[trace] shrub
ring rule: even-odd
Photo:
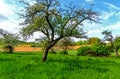
[[[84,46],[79,48],[78,51],[77,55],[80,56],[78,55],[84,56],[88,55],[97,56],[108,56],[110,53],[110,49],[109,51],[110,48],[111,47],[104,44],[95,44],[91,46]]]
[[[49,51],[49,53],[56,54],[56,51],[52,49]]]
[[[89,54],[90,51],[91,53],[91,48],[88,46],[82,46],[84,47],[80,47],[78,50],[78,51],[77,55],[80,56],[78,55],[84,56]]]
[[[40,47],[39,44],[35,43],[31,44],[30,43],[30,47]]]
[[[64,50],[58,52],[61,54],[68,54],[68,52]]]
[[[37,45],[35,44],[31,44],[30,47],[37,47]]]
[[[98,56],[108,56],[110,53],[109,46],[107,46],[103,44],[96,44],[91,46],[91,51],[92,51],[91,55]]]
[[[10,45],[4,45],[3,48],[5,51],[6,52],[12,53],[14,50],[14,46]]]

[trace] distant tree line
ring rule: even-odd
[[[120,36],[114,37],[113,36],[111,31],[107,30],[106,30],[101,33],[105,36],[103,37],[105,38],[101,39],[97,37],[88,38],[90,39],[86,40],[87,42],[86,46],[87,44],[87,46],[80,47],[78,50],[78,55],[85,55],[89,54],[104,56],[110,55],[111,53],[115,52],[116,56],[119,56],[120,44]],[[88,46],[89,45],[91,46]]]

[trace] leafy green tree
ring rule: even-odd
[[[65,6],[64,7],[60,5],[59,0],[36,0],[36,3],[35,3],[31,5],[29,3],[25,2],[24,2],[26,6],[20,15],[24,18],[24,22],[20,24],[26,26],[21,29],[21,32],[22,36],[26,38],[30,36],[35,32],[39,31],[39,32],[43,33],[43,37],[46,38],[47,42],[42,59],[43,62],[46,61],[49,49],[53,47],[59,40],[65,37],[71,37],[82,38],[86,37],[86,32],[83,31],[82,26],[79,26],[86,20],[90,20],[92,23],[92,21],[97,22],[98,20],[98,14],[91,9],[85,9],[78,6],[72,5],[72,4]]]
[[[103,40],[105,41],[109,41],[112,46],[113,44],[112,45],[113,39],[112,32],[107,30],[106,30],[101,33],[104,35],[105,35]]]
[[[18,44],[18,36],[15,34],[10,33],[4,30],[0,29],[0,34],[2,37],[0,41],[3,47],[7,52],[12,53],[14,51],[14,47]]]
[[[73,42],[75,41],[73,39],[69,37],[64,37],[66,38],[61,39],[59,43],[59,45],[64,51],[63,50],[64,54],[68,54],[67,49],[68,51],[68,47],[74,45]]]
[[[118,54],[120,47],[120,36],[118,37],[116,37],[113,42],[114,43],[114,47],[116,54],[116,56],[119,56],[119,52]]]
[[[101,33],[104,35],[105,35],[103,41],[103,42],[108,41],[110,44],[110,49],[109,49],[112,53],[113,51],[113,39],[112,32],[108,30],[106,30]]]
[[[97,37],[91,37],[93,38],[89,38],[88,42],[90,43],[88,44],[97,44],[101,42],[101,40]]]

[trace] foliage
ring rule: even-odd
[[[115,51],[117,56],[118,56],[118,52],[120,48],[120,36],[118,37],[116,37],[113,42]]]
[[[49,57],[47,61],[48,62],[42,63],[40,60],[42,56],[42,53],[32,52],[18,52],[20,53],[15,53],[10,55],[5,53],[0,53],[0,79],[120,79],[120,74],[119,76],[120,70],[120,58],[115,58],[108,57],[110,58],[104,57],[93,57],[83,56],[77,57],[79,56],[73,56],[58,54],[49,54]]]
[[[88,44],[88,40],[82,40],[75,42],[75,45],[87,45]]]
[[[100,38],[96,37],[93,37],[88,39],[89,44],[97,44],[101,42]]]
[[[37,44],[31,44],[30,47],[37,47]]]
[[[14,47],[19,43],[18,38],[19,38],[18,35],[11,33],[8,32],[4,30],[0,29],[0,33],[2,37],[1,39],[3,40],[0,40],[1,43],[5,51],[10,52],[8,53],[12,53],[14,51]]]
[[[57,53],[62,54],[68,54],[68,51],[64,50],[61,50]]]
[[[57,53],[52,47],[49,52],[49,53],[56,54]]]
[[[38,43],[32,42],[27,44],[31,45],[29,46],[32,47],[40,47],[40,45]]]
[[[113,46],[114,48],[113,41],[113,36],[111,31],[107,30],[106,30],[101,33],[104,35],[105,35],[103,41],[104,42],[108,41],[110,44],[110,49],[109,49],[112,53],[113,51]]]
[[[104,41],[108,41],[112,43],[113,38],[112,33],[111,31],[107,30],[106,30],[101,33],[106,36],[104,36]]]
[[[88,55],[91,50],[90,46],[83,46],[79,48],[78,51],[77,55],[80,56],[78,55],[83,56],[84,56]]]
[[[67,54],[67,51],[69,46],[73,46],[75,44],[73,42],[75,41],[73,39],[69,37],[66,37],[62,39],[57,43],[59,44],[56,44],[64,50],[62,52],[65,54]]]
[[[48,41],[44,38],[37,38],[39,39],[35,39],[36,44],[39,44],[37,46],[41,47],[43,52],[44,52],[45,49],[48,43]]]
[[[85,9],[80,7],[76,5],[72,5],[72,4],[64,6],[64,8],[60,5],[59,0],[36,0],[36,3],[35,3],[31,5],[28,3],[23,2],[27,5],[26,6],[20,15],[21,15],[21,17],[25,19],[23,23],[21,23],[21,25],[25,25],[27,27],[23,27],[21,30],[21,32],[22,36],[27,38],[28,37],[32,35],[33,35],[34,32],[38,32],[38,31],[44,35],[40,36],[47,40],[47,44],[43,55],[42,61],[46,61],[48,52],[49,52],[49,49],[53,47],[58,41],[65,37],[71,37],[82,38],[86,38],[86,32],[84,32],[82,27],[80,25],[86,20],[90,20],[92,23],[92,21],[97,22],[98,20],[98,14],[91,9]]]
[[[109,48],[110,50],[110,46],[104,45],[106,44],[102,44],[98,43],[100,44],[96,44],[89,46],[84,46],[79,48],[78,51],[77,55],[86,56],[86,55],[99,56],[106,56],[110,55],[111,50],[110,52]]]
[[[106,45],[102,44],[96,44],[91,46],[92,52],[91,54],[95,56],[108,56],[109,55],[111,51],[109,49],[110,47]]]

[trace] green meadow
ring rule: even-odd
[[[112,57],[98,57],[80,56],[71,55],[57,54],[49,54],[48,56],[48,60],[45,62],[41,62],[42,53],[36,52],[18,52],[16,53],[9,54],[5,53],[0,53],[0,79],[120,79],[120,58]],[[70,52],[72,52],[71,50]]]

